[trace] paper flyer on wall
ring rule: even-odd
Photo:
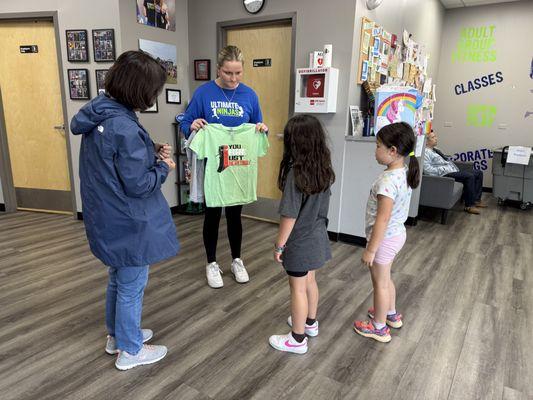
[[[383,127],[392,123],[399,122],[407,122],[413,127],[415,123],[415,114],[417,106],[417,90],[411,87],[393,86],[383,86],[377,90],[375,97],[375,132],[377,132]]]

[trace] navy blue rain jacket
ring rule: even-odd
[[[83,216],[88,240],[93,254],[106,265],[116,267],[149,265],[176,255],[179,249],[175,227],[168,205],[160,189],[170,171],[164,162],[157,162],[153,143],[148,134],[140,124],[135,112],[118,102],[102,94],[89,102],[71,120],[71,131],[76,135],[82,135],[79,163]]]

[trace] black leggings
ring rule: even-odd
[[[222,211],[222,207],[206,207],[203,229],[203,237],[207,258],[207,262],[211,263],[216,261],[216,250],[217,246],[219,225]],[[228,238],[230,243],[232,258],[240,258],[242,238],[242,226],[241,219],[242,205],[225,207],[225,211],[227,224],[227,230]]]

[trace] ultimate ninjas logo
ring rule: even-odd
[[[245,159],[246,155],[246,150],[239,144],[234,144],[232,145],[223,145],[219,146],[218,156],[219,158],[219,166],[217,172],[221,173],[227,168],[231,166],[246,166],[250,164],[250,161]]]

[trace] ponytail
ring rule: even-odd
[[[410,156],[410,157],[407,176],[407,183],[412,189],[417,188],[420,182],[420,171],[419,164],[417,158],[413,155],[414,156]]]

